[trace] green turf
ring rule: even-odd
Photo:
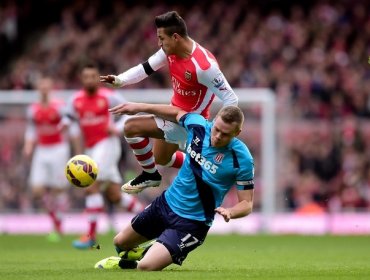
[[[222,236],[209,236],[204,244],[188,256],[182,267],[173,265],[161,272],[115,271],[105,271],[92,269],[95,262],[110,255],[115,255],[112,243],[112,235],[107,235],[100,238],[101,250],[77,251],[71,247],[72,236],[65,237],[61,243],[52,244],[47,242],[44,236],[18,236],[0,235],[0,279],[66,279],[70,280],[77,279],[120,279],[124,280],[131,279],[192,279],[306,279],[370,279],[370,236],[339,236],[335,237],[331,236],[240,236],[236,235]]]

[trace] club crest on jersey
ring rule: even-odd
[[[224,154],[220,153],[219,153],[215,155],[214,158],[214,162],[218,164],[220,164],[222,161],[224,157]]]
[[[192,76],[190,71],[188,70],[186,70],[184,75],[186,80],[189,81],[190,81]]]

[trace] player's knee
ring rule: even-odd
[[[158,271],[163,269],[159,267],[155,264],[155,263],[142,260],[138,262],[137,269],[141,271]]]
[[[171,157],[168,157],[158,156],[156,157],[155,158],[155,163],[158,165],[166,166],[170,161],[171,159]]]
[[[138,136],[137,133],[138,133],[137,128],[138,127],[134,119],[129,119],[125,122],[124,126],[123,133],[125,137],[129,138],[133,137],[137,137]]]
[[[123,250],[124,249],[123,246],[123,242],[122,238],[121,233],[119,233],[113,238],[113,242],[114,246],[115,246]]]

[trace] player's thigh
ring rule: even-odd
[[[136,137],[149,137],[153,138],[162,139],[164,138],[164,134],[162,130],[158,128],[158,127],[153,116],[151,115],[144,115],[140,116],[137,116],[129,118],[125,123],[124,130],[124,136],[129,138]]]
[[[50,180],[49,187],[59,189],[64,189],[68,186],[68,182],[64,173],[65,165],[68,160],[70,153],[69,145],[66,143],[62,143],[60,144],[54,145],[51,152],[53,156],[48,159],[48,164],[50,172],[49,175],[52,180]]]
[[[173,263],[171,255],[169,251],[163,244],[156,242],[150,247],[150,248],[142,260],[139,261],[137,269],[145,271],[156,271],[161,270]]]
[[[114,238],[114,245],[124,250],[128,250],[133,248],[149,240],[135,231],[130,223],[117,234]]]
[[[32,188],[36,188],[45,187],[49,184],[51,179],[49,175],[47,163],[49,156],[50,158],[50,153],[47,151],[42,147],[36,147],[31,163],[29,182],[29,183]]]
[[[160,139],[155,139],[154,142],[153,147],[153,151],[156,163],[161,165],[165,165],[171,160],[172,156],[179,148],[180,147],[176,144],[169,143],[164,140]]]
[[[96,144],[92,147],[86,150],[86,154],[93,158],[98,165],[99,171],[97,177],[97,181],[102,182],[113,182],[118,184],[122,184],[122,179],[118,168],[118,164],[121,154],[121,147],[119,137],[112,136],[102,140]]]

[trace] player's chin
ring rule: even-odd
[[[213,142],[212,146],[216,148],[218,148],[223,147],[222,142],[218,141],[213,141]]]

